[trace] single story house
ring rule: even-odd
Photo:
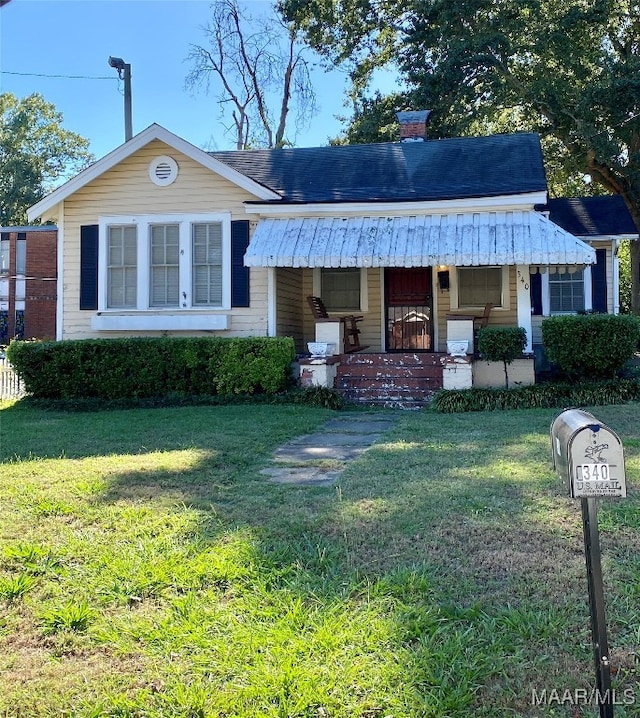
[[[399,113],[399,142],[312,148],[205,152],[155,123],[29,208],[29,219],[55,220],[58,227],[58,339],[142,335],[214,333],[219,336],[292,336],[301,356],[312,341],[334,335],[334,357],[322,363],[337,366],[321,382],[336,383],[346,390],[357,381],[348,364],[363,364],[370,383],[383,366],[412,361],[432,366],[415,385],[441,387],[449,341],[466,340],[466,357],[459,357],[456,374],[473,353],[473,320],[490,304],[489,325],[525,327],[528,353],[533,351],[542,315],[579,309],[617,310],[616,239],[605,235],[583,239],[551,220],[539,136],[531,133],[425,140],[428,111]],[[357,351],[343,352],[342,316],[357,315]],[[318,320],[307,297],[321,297],[330,321]]]

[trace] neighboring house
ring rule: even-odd
[[[597,248],[606,250],[607,309],[612,312],[617,269],[612,252],[616,241],[599,237],[595,249],[534,209],[547,203],[547,189],[538,135],[528,133],[422,141],[428,112],[400,113],[401,143],[207,153],[154,124],[30,208],[28,217],[58,222],[60,251],[58,339],[207,332],[222,336],[292,336],[301,355],[316,337],[316,325],[306,296],[321,296],[331,315],[360,314],[360,341],[367,356],[411,352],[446,352],[448,338],[460,339],[458,319],[480,314],[487,303],[493,304],[489,325],[519,325],[527,330],[527,351],[532,352],[539,301],[543,312],[555,290],[547,268],[578,270],[598,264]],[[398,332],[398,321],[414,321],[420,318],[420,341],[410,332]]]
[[[57,226],[0,227],[0,345],[4,345],[14,338],[28,338],[51,339],[56,337],[57,257]]]

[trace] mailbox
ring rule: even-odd
[[[610,497],[626,497],[626,481],[623,448],[619,437],[609,428],[588,412],[578,409],[571,409],[563,412],[553,421],[550,431],[553,466],[567,487],[572,498]]]

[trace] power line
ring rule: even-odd
[[[24,76],[30,76],[51,78],[74,79],[103,80],[112,80],[117,79],[112,76],[84,76],[72,75],[52,74],[17,72],[7,71],[1,70],[0,74]]]

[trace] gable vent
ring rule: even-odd
[[[178,175],[178,166],[174,159],[168,156],[161,156],[154,159],[149,166],[149,177],[157,186],[166,186],[172,184],[176,179]]]

